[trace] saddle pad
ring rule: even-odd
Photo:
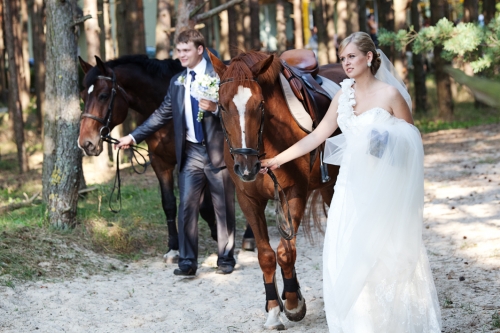
[[[283,74],[280,73],[280,81],[285,98],[289,109],[293,117],[301,129],[308,133],[312,132],[313,128],[313,123],[312,119],[305,109],[302,103],[298,99],[293,92],[288,81],[286,79]],[[339,85],[323,76],[320,76],[323,81],[322,88],[333,98],[337,92],[337,91],[341,89]]]

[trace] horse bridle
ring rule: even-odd
[[[259,131],[258,136],[258,143],[256,149],[250,148],[233,148],[230,142],[224,122],[222,116],[222,112],[219,113],[219,116],[222,127],[225,140],[227,142],[231,156],[234,160],[234,154],[244,155],[251,156],[257,156],[259,159],[265,155],[265,153],[261,154],[260,149],[263,145],[263,140],[264,118],[265,114],[264,103],[263,97],[259,105],[261,112],[261,119]],[[233,78],[230,78],[220,82],[219,87],[227,83],[235,81]],[[253,78],[245,78],[237,81],[253,81],[258,83],[257,79]],[[222,105],[218,103],[220,111],[225,111]]]
[[[112,82],[111,97],[107,110],[105,117],[101,118],[88,113],[82,113],[81,118],[89,118],[94,120],[98,122],[103,125],[99,130],[100,138],[105,140],[110,134],[110,130],[109,126],[112,118],[113,108],[115,98],[117,89],[121,91],[126,101],[128,102],[127,95],[124,89],[116,83],[116,76],[114,71],[111,68],[112,77],[99,75],[97,78],[98,79],[110,81]],[[108,133],[102,133],[105,129]]]
[[[276,218],[278,230],[282,238],[289,241],[296,235],[294,230],[288,201],[286,195],[278,181],[274,173],[270,169],[266,172],[271,178],[274,184],[274,199],[277,203],[275,209],[277,216],[279,213],[278,202],[282,203],[279,196],[279,188],[283,194],[285,204],[287,208],[287,216],[285,216],[285,226],[279,222],[278,218]],[[232,148],[222,116],[222,112],[219,113],[220,120],[222,127],[224,136],[229,148],[230,155],[234,159],[234,154],[238,154],[248,156],[255,156],[259,159],[265,155],[265,153],[260,154],[260,149],[263,145],[263,140],[264,118],[265,114],[264,105],[264,100],[263,97],[260,103],[261,115],[261,121],[259,131],[257,149],[247,148]],[[235,81],[253,81],[258,84],[257,78],[248,78],[237,80],[230,78],[220,82],[219,87],[227,83]],[[219,110],[224,111],[223,107],[219,102]]]

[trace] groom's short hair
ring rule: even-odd
[[[198,30],[192,29],[188,29],[183,31],[178,35],[176,40],[176,44],[193,42],[194,46],[197,48],[201,45],[205,50],[205,41],[204,37]]]

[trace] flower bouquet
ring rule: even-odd
[[[195,78],[197,79],[191,84],[191,96],[198,100],[203,99],[208,100],[213,102],[217,102],[218,100],[219,83],[220,81],[218,77],[213,77],[207,74],[205,74]],[[198,122],[201,122],[205,111],[199,108],[197,119]]]

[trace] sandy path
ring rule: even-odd
[[[215,255],[200,259],[201,266],[195,278],[175,278],[172,273],[175,266],[165,264],[159,259],[134,263],[127,267],[115,262],[119,270],[110,274],[57,282],[39,282],[20,285],[13,289],[0,286],[0,332],[245,332],[263,332],[262,326],[266,317],[264,306],[265,299],[261,273],[255,253],[239,252],[237,268],[233,274],[225,276],[215,274]],[[426,192],[424,240],[427,247],[443,313],[443,332],[500,332],[500,317],[497,329],[491,326],[496,322],[491,316],[500,312],[500,185],[500,125],[490,125],[464,130],[442,131],[424,136],[426,155]],[[328,332],[322,301],[321,242],[313,246],[299,236],[298,249],[297,272],[308,309],[305,319],[301,323],[285,322],[289,332]],[[272,243],[275,248],[279,239],[275,228],[270,228]]]

